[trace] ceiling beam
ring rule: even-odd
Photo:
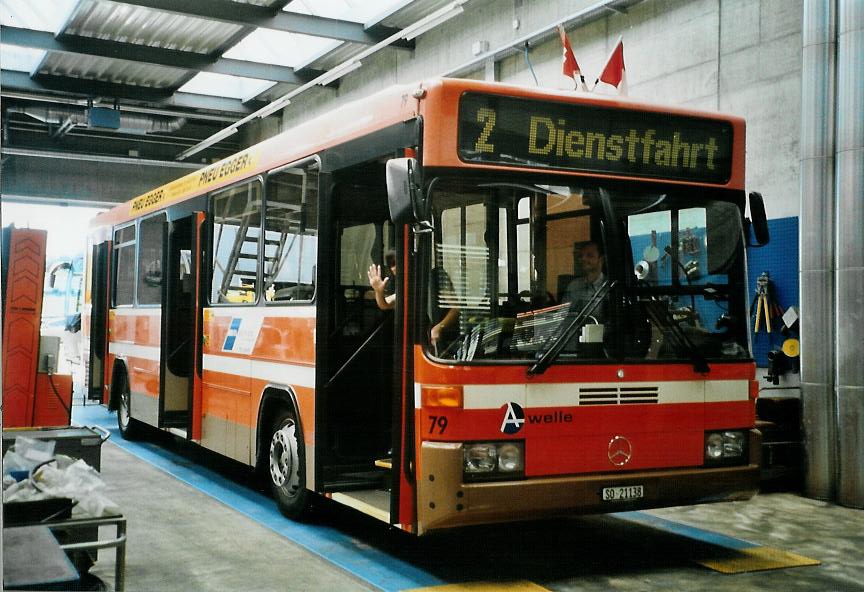
[[[86,37],[62,34],[56,37],[48,32],[5,26],[0,26],[0,36],[5,44],[48,51],[110,58],[203,72],[230,75],[290,84],[300,85],[315,77],[316,71],[304,71],[303,75],[298,75],[292,68],[261,63],[227,58],[213,58],[208,55]]]
[[[242,115],[253,113],[257,105],[243,104],[241,100],[190,93],[176,92],[172,89],[160,89],[104,82],[90,79],[79,79],[54,75],[40,74],[32,77],[23,72],[2,70],[0,76],[4,90],[26,91],[41,94],[48,92],[70,94],[85,97],[106,97],[151,103],[152,107],[172,107],[232,113]]]
[[[185,0],[181,2],[174,0],[121,0],[126,4],[138,6],[232,24],[266,28],[286,32],[303,34],[369,45],[374,45],[397,31],[389,27],[377,26],[366,29],[361,23],[278,10],[274,12],[273,8],[248,4],[242,4],[228,0]],[[401,40],[393,46],[414,48],[413,42]]]
[[[32,157],[79,161],[90,161],[104,163],[113,163],[132,164],[140,166],[153,166],[164,168],[200,169],[203,165],[198,163],[188,163],[173,161],[159,160],[131,157],[124,157],[112,155],[70,152],[9,147],[5,145],[2,149],[2,155]]]

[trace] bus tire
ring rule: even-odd
[[[140,438],[142,429],[139,421],[132,418],[131,411],[131,395],[128,378],[125,372],[121,371],[117,376],[118,384],[117,417],[118,427],[122,437],[127,440],[134,440]]]
[[[269,485],[280,512],[288,518],[296,520],[306,516],[310,508],[309,492],[306,488],[305,467],[305,449],[301,433],[294,412],[287,410],[282,410],[277,414],[270,433],[267,452],[267,468]]]

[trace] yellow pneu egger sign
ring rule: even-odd
[[[254,169],[257,159],[255,152],[247,151],[208,166],[203,169],[162,186],[133,199],[131,203],[131,212],[136,216],[163,207],[169,203],[191,195],[199,193],[224,182],[242,178]]]

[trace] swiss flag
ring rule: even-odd
[[[563,51],[562,71],[563,75],[572,80],[576,84],[575,88],[587,91],[587,86],[585,82],[584,75],[582,74],[565,31],[560,24],[557,28],[562,43]]]
[[[623,39],[619,37],[615,47],[609,57],[606,64],[596,82],[595,83],[595,90],[600,83],[614,87],[620,95],[627,95],[626,73],[624,61]]]

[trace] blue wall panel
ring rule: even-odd
[[[750,289],[750,300],[753,305],[749,324],[753,346],[753,354],[759,367],[767,367],[767,354],[770,350],[779,348],[786,337],[779,331],[783,325],[781,319],[772,319],[772,334],[767,334],[763,317],[758,334],[753,332],[755,322],[757,279],[762,272],[768,271],[773,284],[775,298],[784,312],[791,306],[799,306],[799,270],[798,217],[768,220],[770,235],[770,243],[762,248],[747,248],[748,264],[748,281]],[[797,337],[797,331],[792,335]]]

